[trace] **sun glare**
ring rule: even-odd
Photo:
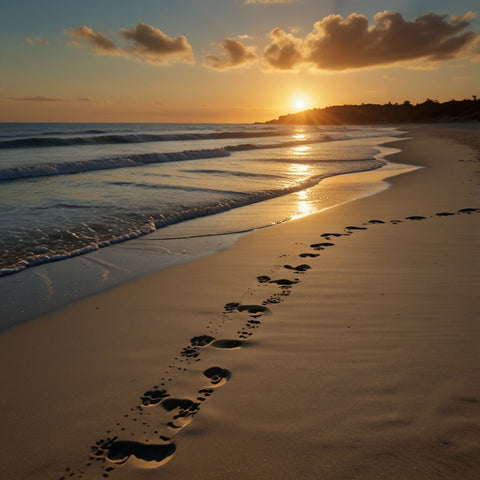
[[[296,111],[294,112],[298,112],[311,108],[311,102],[309,98],[307,96],[303,95],[298,95],[292,98],[292,105]]]

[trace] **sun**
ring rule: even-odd
[[[297,95],[293,97],[292,102],[292,104],[293,108],[294,106],[295,112],[299,112],[307,109],[310,108],[311,104],[311,100],[305,95]]]

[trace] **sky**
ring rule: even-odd
[[[305,109],[347,104],[402,102],[420,103],[428,99],[443,101],[480,96],[480,7],[477,0],[356,0],[5,0],[0,0],[0,122],[160,122],[243,123],[260,122]]]

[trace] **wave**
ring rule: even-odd
[[[284,179],[286,176],[271,174],[264,174],[251,172],[235,171],[231,170],[205,169],[182,169],[182,171],[188,173],[203,174],[212,175],[229,176],[233,176],[250,178],[279,179]]]
[[[183,133],[161,134],[102,134],[93,136],[89,136],[62,138],[57,136],[51,137],[44,137],[40,136],[0,141],[0,149],[27,148],[74,146],[110,144],[125,144],[154,142],[200,140],[225,139],[259,138],[264,137],[282,136],[286,133],[281,131],[262,130],[260,131],[235,131],[200,133]]]
[[[0,277],[18,272],[30,267],[44,263],[57,261],[88,253],[107,246],[137,238],[146,235],[166,226],[197,218],[204,217],[252,204],[304,190],[313,187],[325,178],[336,175],[376,169],[387,163],[379,160],[375,162],[364,162],[361,168],[358,166],[342,172],[328,173],[313,176],[297,184],[284,188],[264,190],[252,193],[224,192],[234,194],[234,197],[204,205],[193,206],[182,211],[158,216],[157,218],[138,218],[128,231],[119,232],[115,234],[112,230],[108,230],[110,236],[100,235],[96,238],[90,238],[70,232],[63,232],[72,242],[69,247],[69,251],[50,251],[36,255],[29,251],[29,255],[13,262],[9,262],[0,269]],[[90,232],[95,233],[94,226],[84,225]],[[54,240],[58,239],[59,232],[52,235]],[[51,242],[54,246],[56,241]]]
[[[54,163],[14,167],[5,169],[0,169],[0,181],[14,180],[59,175],[72,174],[100,170],[131,167],[162,163],[211,158],[225,157],[230,156],[230,152],[222,148],[216,149],[190,150],[170,153],[151,153],[109,158],[88,160],[64,163]]]

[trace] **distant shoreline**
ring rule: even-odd
[[[428,99],[424,102],[413,105],[408,101],[398,104],[387,103],[382,105],[376,104],[346,105],[311,109],[296,113],[283,115],[275,119],[264,122],[256,122],[260,124],[270,124],[335,125],[349,125],[429,123],[476,122],[480,121],[480,101],[474,95],[472,100],[450,101],[442,103]]]

